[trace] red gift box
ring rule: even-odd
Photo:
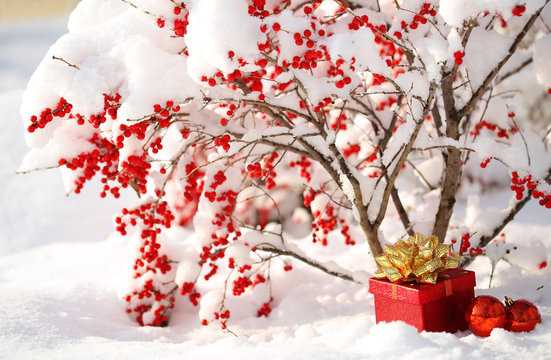
[[[475,276],[474,272],[461,269],[449,269],[440,273],[436,284],[398,283],[393,283],[386,279],[369,278],[369,292],[374,294],[376,322],[386,321],[385,322],[401,320],[416,327],[418,331],[447,332],[453,333],[459,330],[466,330],[468,326],[465,319],[465,312],[468,305],[474,297]]]

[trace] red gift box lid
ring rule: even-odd
[[[398,300],[417,305],[421,305],[446,296],[474,287],[476,282],[474,272],[462,269],[449,269],[440,273],[436,284],[398,283],[393,283],[386,279],[369,278],[369,292],[375,295],[378,294]]]

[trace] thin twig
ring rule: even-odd
[[[258,250],[269,252],[280,255],[292,257],[305,263],[324,272],[328,274],[342,279],[360,284],[362,284],[356,280],[349,274],[348,274],[330,269],[324,265],[315,261],[304,256],[291,251],[277,248],[272,245],[268,245],[266,246],[258,247]]]
[[[58,60],[64,63],[70,67],[74,68],[78,70],[80,70],[80,68],[78,66],[71,63],[62,58],[56,56],[52,56],[52,59],[57,60]]]

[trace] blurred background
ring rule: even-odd
[[[67,23],[70,13],[77,5],[80,0],[0,0],[0,256],[12,254],[56,242],[95,241],[102,241],[113,231],[112,216],[124,206],[123,200],[101,199],[99,182],[89,184],[80,195],[66,195],[58,170],[37,171],[23,175],[15,174],[27,149],[24,136],[26,119],[21,119],[19,112],[22,97],[28,81],[52,44],[67,31]]]
[[[68,13],[75,7],[80,0],[0,0],[0,20],[26,18],[56,15]]]

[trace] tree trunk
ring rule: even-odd
[[[441,244],[444,241],[447,231],[450,219],[452,215],[454,206],[456,201],[456,194],[459,182],[461,171],[461,152],[455,148],[449,148],[446,162],[444,182],[442,186],[441,197],[437,213],[433,230],[433,234],[437,236]]]
[[[433,234],[437,236],[440,243],[444,242],[450,220],[456,200],[456,194],[461,174],[462,163],[461,160],[461,152],[457,148],[449,147],[445,159],[445,169],[444,180],[441,188],[440,201],[433,229]],[[446,136],[454,140],[459,140],[459,123],[461,118],[457,111],[456,112],[453,88],[453,78],[452,73],[443,80],[441,85],[445,111],[446,115]]]
[[[360,212],[360,225],[363,232],[370,248],[373,257],[375,257],[383,254],[384,252],[379,240],[378,235],[378,230],[373,228],[373,227],[369,221],[367,213],[367,210],[364,206],[364,211]]]

